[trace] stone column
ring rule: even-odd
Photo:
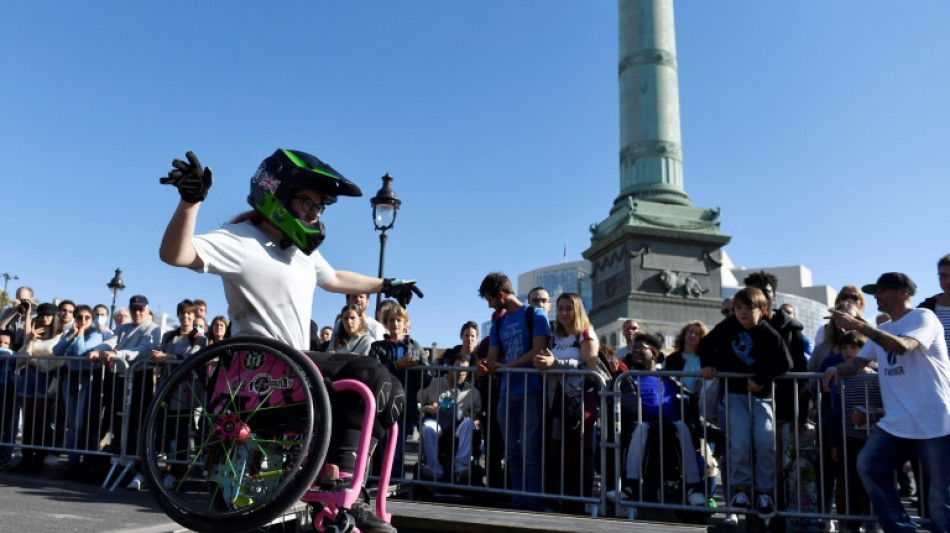
[[[672,0],[618,0],[619,48],[620,152],[620,193],[618,203],[629,196],[665,204],[690,205],[690,200],[684,189],[683,176],[678,83],[673,6]]]

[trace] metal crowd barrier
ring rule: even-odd
[[[597,516],[605,505],[605,493],[596,485],[607,466],[607,435],[598,419],[606,410],[606,383],[597,373],[587,370],[566,370],[554,368],[540,372],[530,368],[502,368],[480,379],[472,366],[429,366],[408,368],[399,376],[402,383],[417,383],[407,389],[407,402],[417,403],[413,393],[425,384],[444,379],[447,372],[468,372],[464,382],[451,387],[453,393],[461,387],[478,389],[481,399],[481,410],[474,428],[476,434],[472,440],[472,464],[467,475],[460,479],[453,460],[443,465],[444,475],[438,478],[425,478],[422,468],[424,461],[420,425],[424,420],[411,418],[418,409],[407,408],[400,423],[400,428],[405,428],[404,445],[395,463],[408,466],[393,474],[394,483],[407,487],[414,498],[418,492],[435,491],[460,491],[508,497],[534,498],[552,505],[574,504],[586,514]],[[528,482],[526,471],[521,476],[518,490],[511,476],[498,473],[505,458],[503,438],[500,447],[496,443],[505,430],[497,425],[499,404],[493,389],[501,396],[509,391],[497,390],[502,374],[509,374],[508,389],[518,379],[525,385],[532,375],[542,376],[539,393],[543,402],[542,413],[535,414],[524,404],[519,413],[504,412],[503,419],[510,420],[512,414],[520,414],[522,419],[539,415],[540,447],[531,450],[524,428],[520,428],[521,457],[527,458],[531,453],[538,457],[540,468],[539,490],[524,490]],[[459,441],[454,432],[443,430],[443,437],[438,440],[437,455],[453,457]],[[573,430],[560,432],[565,437],[558,440],[554,436],[564,425],[571,412],[585,413],[588,417]],[[582,384],[580,394],[561,396],[559,402],[554,399],[556,389],[566,390],[578,382]],[[460,420],[450,417],[450,425],[453,429]]]
[[[678,400],[674,418],[702,417],[691,429],[698,448],[673,432],[658,431],[654,460],[659,467],[656,493],[650,497],[641,490],[634,500],[622,495],[628,450],[636,429],[645,422],[639,396],[631,400],[629,385],[648,376],[665,376],[676,380],[701,379],[698,373],[629,371],[617,377],[610,388],[597,373],[586,370],[503,368],[481,378],[471,366],[432,366],[408,368],[401,377],[404,384],[415,380],[418,386],[407,389],[407,402],[417,403],[415,392],[435,380],[443,380],[448,372],[468,372],[463,382],[452,385],[450,392],[470,387],[480,391],[481,409],[472,425],[470,472],[462,478],[452,458],[461,439],[455,430],[461,420],[449,417],[449,429],[436,442],[436,454],[444,461],[442,478],[424,478],[419,409],[406,409],[398,426],[405,429],[393,474],[393,484],[406,489],[413,498],[427,491],[458,491],[508,498],[533,498],[550,506],[567,505],[585,514],[636,517],[638,510],[651,509],[708,514],[740,511],[729,507],[730,452],[724,444],[730,431],[729,396],[698,404],[698,413],[689,413],[685,395]],[[117,372],[100,365],[94,370],[69,369],[71,361],[86,361],[76,357],[39,357],[20,355],[0,355],[0,363],[14,363],[17,372],[4,384],[0,414],[0,448],[11,454],[15,449],[108,458],[111,465],[102,486],[113,489],[137,461],[138,432],[157,383],[179,362],[169,361],[156,365],[141,360]],[[820,386],[821,373],[789,373],[775,381],[792,380],[791,397],[777,400],[794,403],[794,418],[808,423],[775,423],[773,439],[776,462],[772,494],[778,517],[812,527],[818,520],[875,521],[874,516],[853,507],[863,489],[852,470],[833,468],[830,427],[847,434],[846,419],[832,419],[820,408],[827,395]],[[510,420],[512,414],[540,417],[541,446],[531,450],[524,429],[520,429],[521,457],[540,457],[540,479],[529,480],[525,471],[517,482],[504,472],[505,444],[499,420]],[[507,386],[541,375],[542,414],[532,413],[525,404],[519,413],[499,412],[500,379],[507,374]],[[699,456],[703,497],[716,503],[716,507],[689,505],[687,484],[661,466],[673,464],[666,455],[679,448],[679,472],[686,472],[686,460]],[[873,415],[879,408],[871,403],[870,385],[877,375],[867,374],[845,383],[843,390],[864,398],[863,409]],[[168,446],[178,446],[189,438],[186,420],[200,421],[194,414],[178,417]],[[838,453],[843,462],[853,461],[861,440],[851,425],[852,439],[842,439]],[[564,421],[577,409],[594,417],[565,429]],[[555,389],[566,389],[581,382],[585,394],[555,398]],[[810,418],[800,411],[805,396],[817,407]],[[752,377],[746,374],[720,374],[716,378],[721,390],[723,379]],[[551,436],[560,419],[562,437],[560,442]],[[840,409],[845,406],[846,394],[834,395]],[[917,479],[920,502],[926,502],[919,474]],[[914,512],[927,523],[925,504]],[[661,427],[666,421],[663,414],[651,421]],[[870,435],[872,423],[862,429]]]

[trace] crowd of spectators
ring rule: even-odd
[[[670,463],[645,464],[651,435],[668,425],[677,448],[682,482],[682,505],[709,507],[718,496],[730,511],[755,513],[768,519],[788,505],[787,449],[798,450],[797,434],[811,434],[822,459],[817,466],[821,499],[815,512],[865,516],[875,511],[887,530],[899,531],[909,520],[892,500],[918,492],[923,514],[939,525],[947,520],[948,469],[935,458],[949,447],[950,421],[924,427],[893,420],[895,411],[912,419],[916,414],[896,405],[928,395],[930,410],[950,419],[950,367],[945,346],[950,334],[950,258],[938,261],[941,292],[913,309],[916,285],[902,273],[886,273],[874,284],[841,288],[825,325],[809,336],[787,305],[774,308],[778,279],[764,271],[750,274],[739,292],[723,301],[720,323],[685,322],[669,350],[634,317],[623,322],[623,347],[601,346],[579,295],[565,292],[553,299],[542,286],[530,291],[528,305],[518,300],[507,275],[488,274],[477,290],[492,310],[492,329],[481,333],[473,320],[461,325],[459,345],[436,357],[412,337],[409,311],[388,299],[370,317],[367,294],[351,294],[331,325],[312,329],[312,349],[378,359],[401,383],[407,395],[393,476],[433,482],[508,489],[512,508],[583,513],[596,478],[620,500],[647,502],[665,498],[649,472]],[[32,475],[56,464],[55,478],[101,482],[108,465],[97,452],[117,450],[122,445],[117,414],[127,379],[133,380],[126,451],[134,456],[138,426],[155,386],[169,374],[163,363],[187,358],[206,346],[229,337],[229,322],[223,315],[210,319],[203,300],[183,300],[177,306],[178,326],[163,333],[152,320],[146,296],[136,295],[111,318],[105,305],[37,302],[30,287],[21,287],[0,317],[0,468]],[[618,428],[619,465],[609,456],[606,472],[595,459],[600,444],[599,433]],[[902,474],[914,465],[916,480],[927,479],[934,494],[927,498],[924,486],[888,486],[881,476]],[[404,445],[419,432],[419,464],[411,473],[404,465]],[[880,312],[874,326],[865,320],[865,293],[875,295]],[[840,531],[874,530],[876,524],[842,520]],[[126,486],[139,490],[143,480],[133,472]],[[810,373],[808,379],[782,379],[787,372]],[[614,403],[619,403],[620,423],[614,425]],[[169,471],[167,482],[172,484],[182,472]],[[607,394],[615,379],[620,396]],[[601,394],[606,395],[607,412],[601,412]],[[12,456],[18,434],[20,458]],[[906,390],[923,383],[932,390]],[[547,320],[553,304],[556,319]],[[886,451],[895,459],[881,461]]]

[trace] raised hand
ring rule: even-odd
[[[160,183],[175,186],[178,190],[182,200],[189,203],[197,203],[203,201],[212,185],[213,181],[211,168],[203,167],[193,152],[189,151],[186,154],[187,162],[175,158],[172,163],[173,168],[165,178],[160,178]]]

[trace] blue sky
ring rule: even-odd
[[[615,1],[484,1],[474,2],[281,2],[279,7],[259,2],[3,2],[0,41],[0,160],[3,176],[3,271],[34,287],[39,299],[67,298],[86,303],[110,302],[106,283],[120,266],[128,287],[120,299],[146,293],[156,310],[170,312],[183,297],[204,297],[215,315],[226,311],[219,279],[163,265],[156,256],[161,235],[178,199],[174,190],[157,184],[173,159],[192,149],[215,173],[215,184],[199,216],[198,231],[212,230],[246,207],[248,180],[261,160],[279,146],[313,152],[362,187],[364,198],[342,200],[324,215],[329,235],[321,251],[336,268],[376,274],[379,249],[369,202],[387,171],[403,204],[387,248],[386,275],[417,278],[427,297],[410,305],[414,336],[424,344],[453,345],[464,320],[485,321],[489,309],[475,295],[482,277],[492,269],[517,274],[565,259],[576,260],[589,245],[588,225],[604,219],[618,191],[617,10]],[[905,270],[927,295],[938,291],[934,262],[949,251],[947,205],[950,72],[950,4],[942,0],[835,2],[693,2],[675,3],[686,191],[698,207],[722,207],[722,231],[734,238],[726,249],[738,266],[806,264],[818,284],[870,283],[883,271]],[[343,297],[319,292],[313,316],[322,325],[338,313]]]

